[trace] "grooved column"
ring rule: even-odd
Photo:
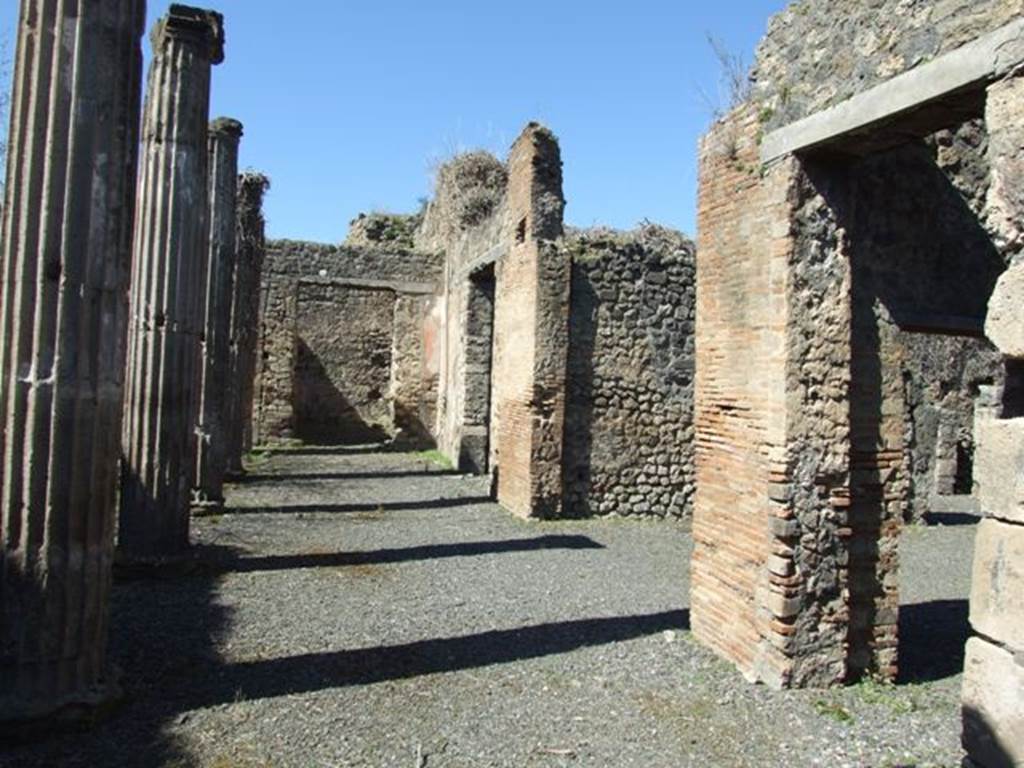
[[[200,338],[204,325],[203,301],[208,253],[207,186],[207,137],[211,66],[223,59],[222,17],[215,13],[174,4],[152,32],[153,61],[150,69],[143,128],[143,153],[137,202],[123,440],[122,486],[118,555],[123,561],[152,563],[182,555],[188,547],[189,514],[195,475],[196,424],[199,399]]]
[[[105,660],[127,311],[126,300],[137,153],[144,0],[102,0],[76,1],[23,0],[21,4],[0,254],[0,404],[4,427],[0,455],[2,546],[0,553],[0,721],[17,723],[48,715],[70,716],[99,704],[117,689]]]
[[[262,209],[264,195],[269,188],[269,180],[261,174],[247,173],[238,178],[237,254],[231,324],[232,353],[228,395],[227,428],[228,471],[236,475],[243,471],[242,454],[251,447],[251,430],[260,321],[260,295],[265,254],[265,225]]]
[[[205,334],[203,340],[202,380],[197,457],[197,479],[194,502],[197,508],[206,511],[223,509],[223,485],[227,465],[225,412],[228,377],[230,373],[230,329],[236,247],[238,153],[242,130],[241,122],[221,117],[210,125],[208,140],[209,178],[209,217],[210,227],[209,258],[206,277],[205,312]]]

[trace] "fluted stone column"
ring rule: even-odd
[[[225,410],[231,351],[230,328],[236,253],[237,191],[239,143],[242,135],[242,123],[231,119],[219,118],[210,125],[208,141],[210,239],[205,301],[205,331],[202,347],[202,380],[197,457],[197,479],[193,506],[200,512],[211,513],[223,509],[223,487],[227,464]]]
[[[99,704],[116,689],[105,659],[113,542],[132,216],[136,173],[144,0],[22,1],[12,103],[6,193],[0,242],[0,400],[4,429],[0,438],[0,506],[2,510],[2,550],[0,554],[0,721],[24,733],[24,721],[52,715],[72,716]]]
[[[247,173],[238,178],[238,200],[237,255],[231,327],[232,345],[231,370],[228,399],[228,473],[237,475],[243,471],[242,456],[251,446],[251,430],[260,325],[260,295],[265,254],[265,224],[262,209],[264,195],[269,188],[269,180],[261,174]]]
[[[158,22],[152,34],[153,59],[150,71],[143,126],[143,153],[138,192],[132,279],[118,549],[118,557],[126,563],[154,563],[182,556],[188,548],[189,515],[195,475],[196,440],[200,379],[200,339],[205,325],[204,302],[208,239],[207,140],[211,65],[223,61],[223,17],[213,12],[173,4],[167,16]]]

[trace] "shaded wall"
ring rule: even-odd
[[[894,414],[893,428],[901,433],[895,443],[903,451],[899,470],[905,487],[900,494],[900,517],[919,519],[929,511],[937,495],[972,494],[974,402],[982,386],[1002,383],[1002,368],[997,351],[981,337],[987,301],[1005,264],[969,203],[984,187],[988,173],[978,146],[960,148],[959,162],[940,169],[927,143],[916,143],[866,158],[838,171],[844,187],[831,202],[842,210],[843,224],[852,243],[855,339],[866,356],[882,359],[891,392],[879,405],[884,412]],[[973,168],[982,171],[979,179],[963,171]]]
[[[319,444],[380,442],[393,435],[395,427],[388,397],[392,363],[393,320],[396,300],[394,291],[381,288],[358,288],[335,283],[300,281],[296,301],[296,359],[293,367],[292,402],[294,437],[307,443]]]
[[[442,266],[439,256],[409,250],[362,246],[341,246],[291,241],[272,241],[268,242],[261,307],[262,325],[254,423],[255,440],[262,443],[291,439],[333,443],[388,438],[403,435],[423,436],[420,421],[432,413],[436,389],[436,362],[431,359],[431,317]]]

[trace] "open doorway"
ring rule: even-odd
[[[459,462],[459,470],[480,474],[489,472],[492,376],[496,282],[493,262],[470,275],[467,303],[465,363],[465,392],[463,426]]]
[[[917,669],[917,654],[934,653],[901,637],[899,543],[904,522],[928,519],[935,498],[971,495],[974,410],[979,391],[1003,378],[999,354],[982,336],[987,303],[1006,264],[983,227],[961,182],[963,175],[985,165],[983,149],[961,141],[960,163],[953,171],[937,165],[934,136],[861,155],[809,155],[804,164],[812,185],[828,205],[849,263],[850,289],[849,499],[847,540],[849,611],[847,675],[852,681],[867,675],[894,678],[897,668]],[[941,642],[950,653],[961,654],[967,632],[966,609],[952,617],[935,614],[932,643]],[[961,126],[953,135],[984,130],[978,120]]]

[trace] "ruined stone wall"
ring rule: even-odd
[[[562,509],[562,452],[570,278],[570,260],[562,244],[564,204],[560,150],[554,135],[547,129],[531,123],[513,145],[509,157],[506,232],[510,250],[497,262],[494,335],[493,398],[498,426],[492,451],[499,458],[498,501],[518,515],[547,518],[560,516]]]
[[[433,308],[430,298],[438,289],[442,266],[439,256],[415,251],[362,246],[337,246],[291,241],[270,241],[267,248],[261,313],[263,321],[255,422],[256,441],[263,443],[283,438],[323,441],[353,440],[396,436],[397,431],[416,432],[416,423],[404,421],[406,415],[432,409],[437,371],[428,356],[427,320]],[[402,361],[397,390],[393,384],[392,360]],[[418,320],[409,317],[410,305],[422,311]]]
[[[997,256],[1000,204],[992,202],[998,178],[984,127],[977,119],[911,144],[911,138],[978,114],[976,94],[944,112],[924,112],[908,124],[891,123],[885,136],[863,136],[763,165],[756,146],[766,132],[829,107],[1017,19],[1024,8],[1019,1],[925,3],[903,0],[840,3],[809,0],[793,4],[775,19],[759,50],[752,98],[712,129],[702,146],[698,282],[697,491],[692,603],[694,632],[754,678],[781,685],[829,685],[870,673],[888,679],[896,674],[898,610],[898,541],[903,518],[921,516],[937,492],[969,491],[975,398],[1002,379],[991,347],[978,338],[986,300],[1007,259]],[[733,381],[723,363],[741,355],[757,361],[762,386]],[[766,316],[757,285],[720,267],[754,263],[761,267],[762,291],[781,300]],[[746,504],[755,522],[759,508],[767,512],[764,529],[753,528],[745,550],[736,540],[737,513]],[[774,377],[781,357],[782,380],[764,377],[764,362]]]
[[[785,329],[789,256],[793,248],[789,224],[796,173],[793,162],[777,165],[762,178],[758,173],[757,112],[751,105],[716,125],[701,143],[697,250],[695,431],[696,487],[693,529],[695,548],[691,565],[691,623],[696,637],[733,662],[749,677],[782,685],[790,671],[782,650],[793,631],[791,616],[773,616],[765,606],[775,594],[781,604],[798,582],[791,562],[800,527],[787,503],[788,473],[785,450],[786,405],[786,355],[778,334]],[[789,614],[787,605],[779,605],[778,614]]]
[[[754,100],[760,104],[760,117],[764,130],[772,130],[817,112],[959,47],[1018,18],[1024,11],[1024,0],[870,0],[803,0],[793,3],[769,21],[768,30],[759,47],[754,72]]]
[[[693,408],[695,269],[694,245],[680,234],[650,224],[628,234],[602,230],[569,233],[567,240],[573,262],[572,273],[563,470],[565,516],[620,515],[662,518],[691,516],[694,489],[693,444]]]
[[[488,435],[495,432],[497,425],[493,407],[487,413],[487,424],[482,424],[484,413],[473,413],[473,404],[467,404],[466,393],[471,384],[490,390],[492,359],[484,383],[478,360],[473,362],[471,347],[482,343],[478,334],[471,339],[470,318],[474,279],[484,270],[494,271],[496,261],[508,251],[506,196],[508,170],[501,161],[487,153],[475,152],[454,159],[440,170],[434,197],[429,204],[416,241],[419,250],[443,254],[445,262],[443,316],[441,334],[439,393],[434,427],[439,449],[456,464],[470,470],[480,470],[482,465],[496,466],[497,462]],[[475,372],[466,370],[475,365]],[[493,326],[491,332],[493,351]]]
[[[417,241],[418,248],[445,253],[444,331],[437,424],[438,443],[444,452],[467,469],[480,469],[485,463],[497,473],[498,500],[517,515],[550,517],[560,514],[562,498],[561,465],[569,294],[569,257],[561,242],[563,209],[561,162],[557,139],[544,127],[530,123],[511,148],[507,166],[486,153],[471,153],[455,158],[440,170],[435,199],[428,205]],[[489,426],[480,423],[486,413],[487,334],[491,334]],[[490,281],[489,268],[494,272],[493,304],[483,283]]]
[[[899,592],[899,539],[902,520],[928,512],[941,482],[956,490],[948,465],[958,458],[948,453],[962,445],[965,463],[973,449],[974,399],[982,386],[1002,376],[991,345],[968,336],[981,328],[987,299],[1004,264],[958,187],[937,166],[926,144],[913,144],[858,160],[806,158],[807,186],[794,220],[798,246],[793,265],[795,279],[818,272],[824,278],[807,282],[806,295],[792,302],[790,348],[795,370],[807,379],[822,353],[833,366],[850,366],[847,415],[821,407],[821,392],[791,405],[790,452],[801,480],[792,490],[801,530],[796,572],[805,574],[797,631],[795,683],[819,683],[822,669],[844,670],[849,679],[869,673],[890,679],[896,675]],[[810,607],[845,620],[827,622],[831,652],[805,652],[811,640],[824,650],[822,627]],[[849,425],[848,482],[843,460],[822,448],[845,433],[845,420]],[[845,326],[850,339],[829,339],[820,347],[808,343]],[[828,316],[831,307],[849,305],[849,319]],[[970,467],[960,482],[962,492],[971,493]],[[820,510],[830,496],[833,514],[822,517]],[[802,425],[818,437],[808,442],[797,427]],[[825,316],[808,315],[808,307],[820,307]],[[844,280],[850,283],[839,295],[831,295]],[[801,628],[811,618],[804,643]],[[973,164],[966,155],[960,168]]]
[[[780,651],[784,663],[778,683],[797,686],[829,686],[845,681],[847,674],[850,579],[850,540],[857,528],[851,495],[851,477],[856,458],[852,449],[850,400],[854,396],[851,372],[855,352],[851,338],[851,285],[848,241],[831,205],[831,176],[814,163],[792,159],[786,162],[794,175],[789,208],[775,226],[788,231],[791,241],[784,274],[779,276],[785,288],[786,316],[782,327],[786,360],[784,460],[770,487],[769,551],[763,609],[768,617],[767,643]]]

